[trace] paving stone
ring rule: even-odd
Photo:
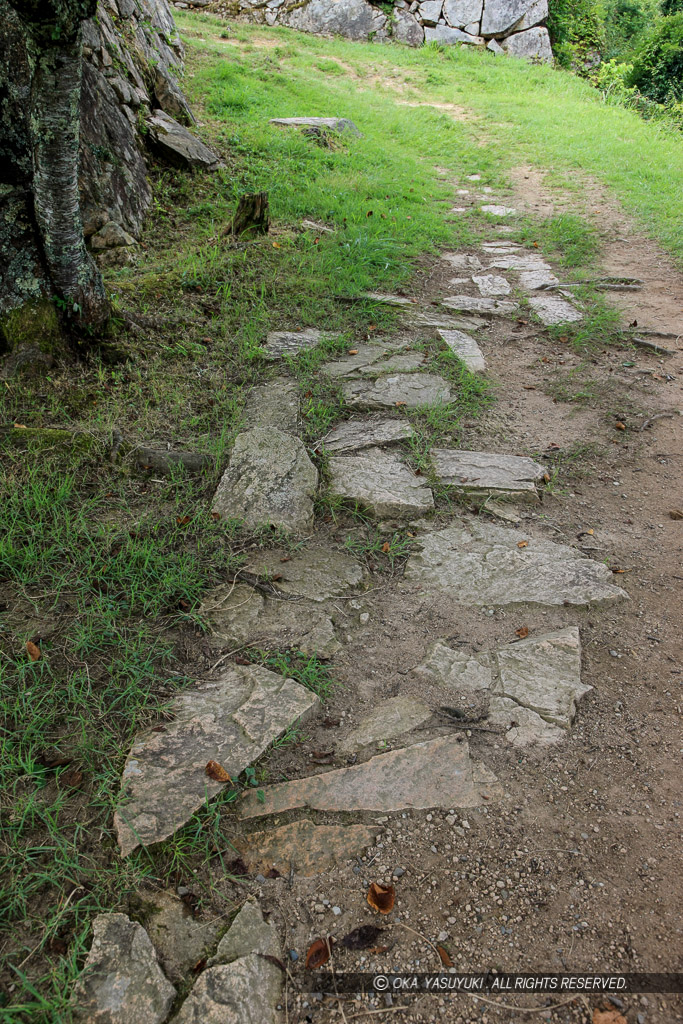
[[[419,369],[424,364],[424,354],[416,352],[405,352],[391,353],[383,346],[377,345],[358,346],[358,352],[328,362],[322,365],[321,372],[333,377],[349,377],[362,375],[377,376],[383,373],[392,372],[410,371]]]
[[[397,454],[377,448],[370,448],[354,456],[336,457],[329,459],[329,493],[333,496],[355,501],[370,509],[379,518],[403,518],[429,511],[434,507],[433,495],[429,487],[425,486],[424,480],[403,463]]]
[[[306,329],[299,331],[276,331],[268,333],[264,348],[266,353],[272,358],[281,358],[287,356],[295,356],[301,352],[313,348],[323,340],[324,336],[321,331],[314,329]]]
[[[429,650],[424,662],[415,669],[416,674],[458,692],[464,690],[485,691],[490,692],[493,684],[493,675],[488,652],[472,654],[460,648],[451,648],[444,642],[438,639]]]
[[[375,381],[350,381],[343,385],[343,392],[346,403],[352,408],[379,409],[393,408],[400,406],[411,408],[449,403],[453,397],[448,383],[438,375],[425,373],[418,374],[399,374],[382,377]]]
[[[329,658],[340,649],[332,620],[319,604],[304,600],[292,601],[264,595],[247,584],[227,584],[216,588],[207,595],[199,612],[212,628],[213,632],[232,647],[256,643],[266,648],[283,646],[295,648],[305,654]]]
[[[189,908],[174,892],[161,890],[149,898],[154,906],[146,920],[146,930],[158,954],[165,974],[175,983],[182,984],[189,973],[215,943],[218,935],[224,926],[221,918],[217,917],[212,920],[204,920],[198,916],[194,916]]]
[[[512,215],[518,211],[514,208],[496,204],[487,204],[480,207],[481,211],[489,214],[493,216],[504,217]]]
[[[545,325],[552,325],[583,320],[583,314],[570,303],[558,296],[545,295],[529,297],[529,304]]]
[[[233,962],[208,968],[202,972],[178,1013],[173,1019],[172,1024],[277,1024],[282,1019],[281,1014],[276,1008],[281,1002],[284,982],[282,970],[261,955],[252,953]]]
[[[309,458],[301,440],[272,427],[257,427],[238,435],[230,457],[230,462],[221,479],[214,497],[213,509],[224,517],[244,520],[248,526],[255,527],[266,524],[294,531],[304,531],[313,524],[313,501],[318,481],[318,472]]]
[[[343,421],[315,446],[324,449],[331,454],[346,454],[366,448],[395,443],[406,440],[412,436],[414,432],[409,422],[404,419],[384,419],[374,420],[359,419]]]
[[[378,302],[395,306],[408,306],[415,305],[418,300],[396,295],[376,292],[365,292],[362,297]]]
[[[475,340],[465,333],[460,331],[451,331],[439,329],[439,334],[451,350],[465,365],[471,372],[483,372],[486,367],[484,356]]]
[[[406,578],[449,593],[460,603],[475,605],[506,605],[529,602],[544,605],[588,605],[627,597],[624,591],[612,583],[612,574],[605,564],[586,558],[574,548],[499,525],[467,521],[463,519],[443,530],[425,533],[417,538],[422,550],[409,558],[406,568]]]
[[[396,696],[380,703],[366,715],[361,724],[343,739],[338,746],[338,751],[342,753],[352,753],[368,746],[374,746],[416,729],[432,716],[432,710],[427,706],[408,697]]]
[[[472,255],[457,253],[442,253],[442,259],[447,262],[453,267],[457,269],[470,270],[476,271],[482,269],[482,264],[480,260],[476,255]]]
[[[496,252],[503,249],[503,254],[512,254],[520,250],[521,248],[520,244],[509,242],[502,242],[497,240],[482,243],[482,248],[488,252]]]
[[[341,133],[348,133],[361,138],[361,133],[352,121],[346,118],[324,117],[294,117],[290,118],[273,118],[268,122],[283,127],[306,128],[318,128],[325,129]]]
[[[261,831],[233,838],[232,843],[250,872],[260,871],[265,874],[273,868],[287,876],[293,868],[295,874],[310,877],[321,873],[352,858],[374,843],[378,828],[362,825],[337,826],[333,825],[317,825],[306,818],[268,831]]]
[[[363,570],[357,560],[347,552],[339,550],[325,543],[313,543],[292,553],[277,549],[258,552],[250,560],[250,571],[279,577],[273,585],[278,592],[318,602],[341,596],[362,583],[364,576]]]
[[[424,327],[441,328],[449,330],[466,330],[475,329],[487,326],[487,320],[474,316],[467,316],[459,318],[453,318],[440,311],[428,312],[423,311],[415,314],[410,317],[411,324],[417,327]]]
[[[435,472],[441,482],[465,493],[525,496],[537,499],[536,483],[545,475],[545,468],[530,458],[491,453],[448,449],[434,449],[432,455]]]
[[[244,956],[254,953],[264,956],[280,957],[281,953],[281,946],[275,924],[271,921],[266,921],[254,896],[248,898],[239,911],[226,934],[222,937],[215,955],[208,962],[209,968],[218,964],[228,964]]]
[[[75,985],[71,1002],[74,1021],[88,1024],[161,1024],[166,1018],[177,992],[165,977],[159,965],[157,955],[146,931],[122,913],[98,914],[93,921],[93,940],[84,968]]]
[[[523,747],[533,744],[547,745],[556,743],[566,738],[566,731],[546,721],[538,714],[509,699],[493,695],[490,700],[487,720],[491,726],[504,728],[506,740],[516,747]]]
[[[489,297],[500,295],[508,295],[511,291],[511,287],[509,283],[504,277],[490,274],[484,274],[482,275],[473,275],[472,280],[477,286],[481,295]]]
[[[284,379],[278,379],[271,382],[253,387],[248,393],[244,411],[244,423],[246,428],[261,427],[273,427],[285,433],[296,434],[298,429],[300,408],[299,395],[297,385]]]
[[[253,793],[246,793],[239,812],[244,819],[306,807],[316,810],[334,812],[373,812],[388,813],[400,810],[479,806],[484,800],[484,793],[490,798],[500,794],[494,777],[485,767],[471,762],[467,745],[450,734],[374,757],[365,763],[267,787],[262,801]]]
[[[138,736],[132,746],[123,771],[120,797],[114,820],[122,856],[126,856],[139,845],[146,846],[160,841],[175,833],[205,802],[223,789],[225,785],[206,776],[205,768],[210,759],[218,762],[234,779],[295,722],[309,715],[319,704],[318,697],[299,684],[258,666],[233,666],[227,669],[216,682],[204,683],[179,695],[172,705],[173,719]]]
[[[496,269],[526,271],[531,271],[550,270],[549,266],[540,256],[536,256],[532,254],[513,254],[504,255],[496,255],[496,258],[492,261],[491,266]]]
[[[559,282],[558,278],[550,271],[542,270],[529,271],[521,272],[519,276],[520,286],[527,290],[532,291],[546,288],[549,286],[556,286]]]
[[[458,310],[502,315],[512,313],[518,309],[518,304],[511,301],[478,296],[457,295],[445,297],[441,300],[443,305]]]

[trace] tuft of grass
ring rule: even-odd
[[[562,213],[548,218],[521,225],[515,236],[517,240],[527,245],[535,243],[544,255],[551,256],[564,267],[568,269],[590,267],[600,252],[600,244],[597,229],[583,217],[572,213]]]
[[[316,655],[306,655],[297,650],[275,651],[268,651],[257,649],[250,649],[244,652],[244,657],[281,675],[291,678],[316,694],[324,702],[330,695],[333,689],[339,685],[332,675],[327,665]]]

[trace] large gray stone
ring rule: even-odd
[[[451,449],[436,449],[431,452],[435,471],[441,482],[465,493],[522,496],[537,498],[536,483],[544,477],[545,467],[526,457]]]
[[[442,8],[442,0],[424,0],[419,6],[419,15],[423,25],[436,25],[440,17]]]
[[[500,35],[509,31],[520,20],[533,4],[533,0],[486,0],[481,21],[481,33],[486,36]]]
[[[536,27],[509,36],[503,41],[502,46],[506,53],[514,57],[541,60],[547,62],[551,62],[553,58],[552,48],[548,31],[545,27]]]
[[[331,454],[346,454],[366,448],[396,443],[409,439],[414,433],[410,423],[404,419],[385,419],[372,420],[358,419],[344,421],[327,434],[315,447],[324,449]]]
[[[385,452],[378,448],[370,448],[354,456],[336,457],[329,460],[330,481],[328,490],[331,495],[359,503],[368,508],[379,518],[403,518],[424,513],[434,508],[432,491],[426,486],[423,478],[419,477],[394,453]]]
[[[549,13],[548,0],[535,0],[525,13],[523,17],[514,27],[516,32],[521,32],[536,26],[543,22],[547,18]]]
[[[309,328],[299,331],[277,331],[269,332],[264,347],[266,354],[272,358],[281,358],[285,356],[295,356],[301,352],[313,348],[323,340],[323,334],[319,330]]]
[[[391,29],[392,39],[400,43],[416,47],[421,45],[424,41],[424,30],[422,26],[412,13],[397,7],[394,7],[394,19]]]
[[[401,307],[415,305],[418,300],[407,298],[402,296],[386,293],[374,292],[363,293],[363,297],[370,300],[381,303]]]
[[[386,347],[379,345],[360,345],[356,351],[338,359],[332,360],[322,365],[320,371],[332,377],[373,376],[391,372],[406,372],[419,369],[424,362],[424,354],[416,352],[402,352],[392,353],[388,351]]]
[[[278,379],[269,383],[253,387],[248,393],[244,411],[244,423],[247,428],[260,427],[273,427],[285,433],[296,434],[299,422],[300,403],[297,385],[293,382],[283,379]]]
[[[494,297],[500,295],[510,295],[511,287],[508,281],[502,276],[490,274],[472,275],[472,280],[476,285],[481,295],[488,297]]]
[[[439,639],[431,647],[424,662],[415,669],[416,674],[457,692],[464,691],[492,691],[493,675],[489,657],[486,652],[474,655],[462,649],[452,648]]]
[[[270,119],[270,123],[283,127],[306,128],[318,128],[333,131],[340,133],[347,133],[361,138],[361,134],[356,125],[350,120],[345,118],[329,117],[293,117],[291,118],[274,118]],[[310,4],[309,7],[314,5]]]
[[[504,315],[512,313],[518,309],[518,304],[511,301],[478,296],[456,295],[446,297],[441,300],[446,307],[463,311],[469,311],[494,315]]]
[[[574,548],[502,526],[460,520],[443,530],[427,533],[417,537],[422,551],[409,557],[406,569],[406,578],[449,593],[460,603],[475,605],[506,605],[529,602],[544,605],[586,605],[625,598],[625,592],[611,582],[612,574],[605,565],[585,557]]]
[[[475,255],[459,253],[451,253],[447,252],[442,254],[442,259],[455,269],[470,271],[477,271],[482,269],[482,264],[480,259]]]
[[[213,502],[213,509],[222,516],[243,520],[250,528],[267,524],[295,531],[304,531],[313,524],[313,501],[318,481],[318,471],[310,460],[302,441],[272,427],[258,427],[238,435],[232,451],[229,464],[220,481]]]
[[[498,251],[490,250],[491,255],[495,257],[491,263],[491,267],[497,269],[510,269],[522,271],[531,271],[550,270],[549,266],[540,256],[536,256],[532,254],[508,252],[502,249]]]
[[[232,843],[250,872],[260,872],[265,874],[273,868],[286,876],[293,870],[297,875],[314,876],[350,859],[374,843],[378,828],[364,825],[316,825],[307,818],[272,829],[234,837]]]
[[[312,0],[308,4],[288,11],[280,16],[279,22],[295,29],[320,34],[334,34],[355,40],[367,40],[372,34],[376,40],[384,37],[387,20],[386,16],[364,0]]]
[[[443,9],[445,19],[450,26],[456,28],[463,28],[471,23],[480,21],[483,8],[483,0],[445,0]]]
[[[228,931],[220,941],[215,955],[209,962],[208,966],[231,963],[241,957],[254,953],[264,956],[280,957],[281,947],[276,927],[272,921],[266,921],[253,895],[247,899],[234,919]]]
[[[277,1024],[282,1018],[276,1007],[281,1002],[284,979],[283,970],[256,952],[229,963],[207,968],[200,976],[171,1024]]]
[[[441,44],[450,45],[458,43],[477,45],[482,45],[486,42],[483,37],[466,33],[457,28],[452,28],[446,25],[438,25],[433,28],[425,28],[425,42],[429,42],[433,41]]]
[[[593,688],[581,683],[581,651],[579,629],[573,626],[535,637],[531,637],[498,649],[497,656],[499,679],[496,692],[537,714],[546,721],[565,729],[569,728],[576,714],[576,702]]]
[[[243,818],[257,817],[305,807],[320,811],[339,812],[372,812],[385,813],[410,809],[428,809],[438,807],[472,807],[483,803],[486,796],[498,796],[499,790],[495,777],[484,766],[470,761],[468,745],[449,734],[373,757],[365,763],[267,787],[264,792],[265,800],[258,799],[255,793],[246,793],[239,812]]]
[[[449,348],[465,365],[471,372],[483,372],[486,367],[485,359],[476,341],[464,332],[455,330],[447,330],[439,329],[438,333]]]
[[[538,714],[505,697],[494,695],[490,698],[487,720],[494,727],[503,728],[506,740],[514,746],[523,747],[533,744],[546,745],[555,744],[566,738],[565,730],[545,720]]]
[[[559,279],[549,270],[540,269],[536,270],[524,271],[519,274],[519,281],[522,288],[531,291],[546,288],[549,286],[555,286],[559,284]]]
[[[146,120],[149,138],[165,157],[172,162],[191,168],[202,168],[211,170],[223,165],[216,154],[173,118],[162,110],[155,110]]]
[[[480,207],[482,212],[498,217],[506,217],[517,213],[515,208],[499,204],[485,204]]]
[[[150,897],[154,907],[146,918],[145,926],[167,977],[177,984],[183,984],[188,974],[215,944],[215,940],[222,929],[223,923],[220,917],[206,920],[193,914],[189,907],[174,892],[161,890]]]
[[[446,330],[474,330],[487,325],[487,321],[479,317],[473,316],[467,316],[459,318],[454,318],[442,312],[436,310],[416,312],[410,316],[410,323],[416,327],[442,328]]]
[[[338,747],[340,753],[351,753],[368,746],[376,746],[416,729],[432,717],[432,710],[427,706],[408,697],[398,696],[382,702],[370,710],[360,725],[342,739]]]
[[[527,302],[545,325],[552,325],[583,320],[583,314],[570,303],[561,297],[553,295],[531,296]]]
[[[119,801],[114,820],[122,856],[126,856],[139,845],[146,846],[161,841],[174,833],[206,802],[222,790],[226,784],[210,778],[205,770],[209,761],[216,761],[234,779],[296,721],[308,715],[319,703],[318,697],[299,684],[258,666],[235,666],[226,670],[216,682],[205,683],[178,696],[172,705],[173,719],[142,734],[135,740],[125,764]]]
[[[364,574],[360,565],[348,552],[339,550],[324,542],[318,542],[288,554],[279,549],[260,551],[250,561],[250,569],[255,572],[278,577],[273,586],[281,593],[319,602],[345,595],[348,591],[359,587],[363,580]]]
[[[449,384],[443,378],[434,374],[420,373],[418,374],[399,374],[382,377],[375,381],[350,381],[343,386],[344,399],[351,408],[370,409],[383,409],[399,407],[416,408],[447,403],[453,399]]]
[[[74,1020],[87,1024],[161,1024],[166,1018],[177,992],[161,971],[155,951],[145,929],[121,913],[97,915],[93,921],[93,940],[85,965],[72,994],[72,1009]]]

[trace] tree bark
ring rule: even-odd
[[[240,197],[236,211],[228,228],[228,233],[235,235],[240,235],[250,231],[257,234],[264,234],[268,232],[270,223],[268,193],[262,192],[251,194],[246,194]]]

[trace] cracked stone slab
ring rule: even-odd
[[[231,454],[229,464],[222,477],[214,497],[213,510],[223,516],[243,520],[248,526],[255,527],[266,524],[294,531],[304,531],[313,524],[313,500],[318,482],[318,472],[309,458],[301,440],[272,427],[257,427],[238,435]]]
[[[384,419],[374,420],[350,420],[342,422],[318,442],[317,448],[324,447],[326,451],[332,454],[345,454],[366,448],[396,443],[406,440],[412,436],[414,432],[409,422],[403,419]]]
[[[454,318],[438,311],[424,311],[413,314],[410,319],[411,324],[416,327],[422,327],[441,328],[449,330],[464,330],[475,329],[487,326],[487,321],[479,317],[469,316],[458,318]]]
[[[93,940],[84,968],[75,985],[71,1001],[74,1020],[86,1024],[132,1024],[161,1024],[166,1019],[177,992],[160,969],[156,952],[145,929],[122,913],[98,914],[93,921]]]
[[[342,358],[330,361],[322,365],[321,372],[333,377],[348,377],[360,375],[377,376],[384,373],[394,372],[411,371],[419,369],[424,364],[424,354],[416,352],[406,352],[390,353],[383,346],[373,345],[358,346],[358,351]]]
[[[199,977],[171,1024],[277,1024],[282,1019],[277,1007],[281,1002],[284,983],[282,970],[264,957],[257,953],[251,953],[232,962],[207,968]]]
[[[492,314],[509,314],[518,309],[518,303],[506,300],[500,300],[488,297],[478,296],[457,295],[444,297],[441,301],[446,307],[458,310]]]
[[[376,292],[367,292],[362,294],[362,297],[377,302],[400,307],[415,305],[418,300],[392,294]]]
[[[288,356],[295,356],[318,345],[325,337],[322,332],[316,329],[307,329],[299,331],[274,331],[268,333],[264,348],[267,355],[276,359]]]
[[[472,271],[476,271],[482,269],[482,263],[478,256],[470,254],[452,253],[442,253],[441,258],[452,266],[452,268]]]
[[[244,423],[246,428],[263,427],[272,427],[289,434],[296,434],[298,429],[300,409],[299,395],[297,385],[285,379],[278,379],[271,382],[253,387],[248,393],[244,411]]]
[[[570,303],[559,296],[546,295],[529,297],[529,304],[545,325],[552,325],[583,320],[583,314]]]
[[[364,573],[358,561],[350,554],[321,543],[314,543],[291,554],[280,549],[260,552],[250,560],[250,570],[262,574],[277,575],[276,590],[282,593],[318,602],[342,596],[352,589],[358,588],[364,579]]]
[[[475,493],[491,495],[524,496],[534,499],[538,497],[536,485],[543,477],[546,471],[545,467],[526,457],[513,456],[493,453],[446,449],[436,449],[431,452],[435,471],[441,482],[465,493]]]
[[[361,137],[361,133],[352,121],[346,118],[326,117],[293,117],[289,118],[271,118],[268,123],[283,127],[306,128],[320,128],[330,130],[341,133],[349,133],[357,137]]]
[[[488,653],[472,654],[465,650],[451,647],[438,639],[429,650],[424,662],[415,669],[415,674],[454,690],[491,691],[493,683],[493,674]]]
[[[508,281],[502,276],[490,274],[484,274],[480,275],[473,275],[472,280],[476,285],[481,295],[487,297],[494,297],[500,295],[508,295],[511,291],[511,287]]]
[[[254,793],[246,793],[240,809],[241,818],[251,818],[302,808],[333,812],[374,812],[385,813],[404,810],[479,806],[488,797],[498,796],[500,791],[495,778],[484,766],[471,761],[467,743],[447,735],[373,757],[365,763],[267,787],[264,792],[265,799],[262,803]]]
[[[449,348],[465,365],[471,372],[483,372],[486,367],[485,359],[476,341],[464,332],[455,330],[454,331],[439,329],[438,333]]]
[[[520,286],[527,290],[532,291],[552,286],[559,285],[559,280],[550,270],[538,269],[539,270],[524,271],[520,273],[519,278]]]
[[[249,897],[234,919],[227,933],[222,937],[215,954],[208,962],[209,968],[218,964],[229,964],[242,957],[254,953],[264,956],[280,957],[281,947],[276,927],[272,921],[266,921],[254,897]]]
[[[502,606],[520,603],[532,603],[551,606],[567,604],[584,606],[626,598],[627,594],[611,582],[612,574],[605,564],[589,559],[572,547],[499,525],[462,520],[440,531],[427,532],[417,538],[422,550],[411,556],[406,565],[406,578],[449,593],[461,604]]]
[[[540,715],[507,698],[493,695],[490,700],[488,716],[488,722],[493,726],[498,726],[504,728],[506,740],[516,747],[524,747],[532,744],[551,745],[566,738],[566,731],[544,720]]]
[[[485,204],[480,207],[481,211],[497,217],[506,217],[514,214],[517,212],[515,208],[496,204]]]
[[[367,507],[379,518],[401,518],[429,511],[434,507],[433,495],[430,488],[425,485],[424,480],[403,463],[397,454],[384,451],[378,448],[370,448],[354,456],[334,457],[329,460],[329,491],[331,495],[358,502]]]
[[[176,984],[184,984],[186,977],[200,960],[214,947],[217,938],[224,927],[221,919],[204,920],[199,916],[194,916],[189,908],[174,891],[162,890],[150,896],[153,908],[145,923],[147,932],[159,957],[165,974]]]
[[[340,753],[351,753],[368,746],[375,746],[416,729],[432,717],[432,710],[424,704],[404,696],[396,696],[380,703],[366,715],[361,724],[357,727],[340,742],[338,749]]]
[[[308,601],[293,601],[267,596],[247,584],[226,584],[218,587],[207,595],[199,611],[215,633],[232,646],[258,642],[264,646],[282,646],[293,647],[307,655],[317,655],[322,658],[329,658],[341,648],[331,618],[317,603]]]
[[[448,383],[440,376],[428,373],[398,374],[382,377],[375,381],[350,381],[343,385],[343,392],[346,403],[352,408],[383,409],[401,406],[412,408],[449,403],[453,397]]]
[[[513,254],[506,255],[497,255],[495,259],[491,262],[491,267],[495,269],[525,271],[531,271],[550,270],[549,265],[539,256],[532,254]]]
[[[283,875],[288,875],[293,868],[295,874],[310,877],[321,873],[354,857],[373,844],[377,833],[377,828],[361,825],[317,825],[308,819],[298,821],[269,830],[256,832],[233,838],[232,842],[250,872],[266,872],[274,868]]]
[[[521,247],[518,243],[506,242],[501,242],[497,240],[482,243],[482,248],[487,252],[500,252],[504,254],[512,254],[519,251]]]
[[[146,846],[161,841],[174,833],[206,802],[222,790],[225,785],[210,778],[205,771],[208,761],[215,760],[234,779],[295,722],[309,715],[319,704],[318,697],[294,681],[260,667],[234,665],[215,682],[205,683],[178,696],[172,706],[174,717],[171,721],[142,733],[133,743],[123,771],[120,797],[114,820],[122,856],[126,856],[139,845]]]

